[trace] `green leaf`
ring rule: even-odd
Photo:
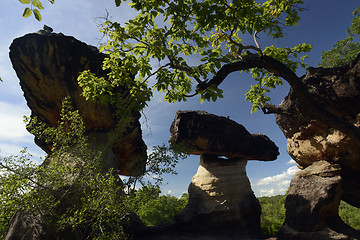
[[[30,4],[31,0],[18,0],[23,4]]]
[[[221,67],[221,62],[219,61],[214,61],[214,63],[216,67],[216,68],[220,69]]]
[[[119,7],[121,4],[121,0],[115,0],[116,7]]]
[[[38,9],[33,9],[33,11],[35,18],[39,21],[43,20],[42,19],[42,17]]]
[[[31,17],[32,11],[31,12],[30,8],[27,7],[26,9],[25,7],[25,9],[22,16],[25,18],[29,17],[30,15]]]
[[[44,8],[41,2],[36,0],[37,1],[33,1],[32,4],[34,6],[38,8],[39,9],[44,9]]]

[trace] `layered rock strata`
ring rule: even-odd
[[[225,117],[216,116],[203,111],[178,111],[170,129],[171,135],[170,142],[174,145],[181,143],[185,145],[187,153],[198,155],[205,154],[210,154],[218,156],[224,156],[228,158],[241,158],[251,160],[271,161],[276,159],[279,153],[278,149],[272,141],[266,136],[262,134],[250,134],[245,127]]]
[[[82,94],[82,90],[77,81],[79,75],[83,70],[88,70],[100,77],[107,77],[107,73],[102,68],[102,63],[106,55],[99,52],[97,48],[81,42],[73,37],[60,34],[40,34],[32,33],[14,40],[10,47],[10,58],[17,75],[26,100],[31,112],[31,117],[35,117],[50,127],[56,127],[60,119],[60,114],[62,107],[62,102],[65,97],[70,97],[74,108],[78,110],[85,123],[86,133],[94,146],[103,145],[103,156],[105,165],[117,169],[121,175],[137,175],[143,173],[146,159],[146,146],[142,139],[142,133],[139,121],[140,114],[137,112],[133,114],[131,123],[124,133],[114,135],[113,131],[121,119],[115,115],[115,106],[85,100]],[[35,141],[45,152],[50,153],[51,147],[35,135]],[[126,93],[126,89],[119,87],[118,91]]]
[[[333,173],[333,178],[324,178],[318,183],[323,185],[323,191],[329,191],[328,195],[343,200],[356,207],[360,207],[360,147],[356,141],[325,121],[321,121],[314,119],[303,111],[308,106],[302,106],[294,91],[290,88],[290,93],[280,105],[284,114],[277,114],[276,119],[277,123],[287,138],[287,149],[292,158],[297,162],[298,166],[304,169],[309,178],[318,178],[320,173],[312,173],[308,168],[316,166],[321,162],[325,161],[338,169]],[[353,63],[347,66],[334,68],[308,68],[305,76],[301,79],[306,87],[311,99],[325,109],[333,114],[339,119],[350,123],[357,127],[360,127],[360,54]],[[313,204],[321,205],[322,200],[318,199],[319,191],[313,191],[313,187],[306,186],[297,178],[291,182],[288,198],[293,199],[295,195],[304,196],[305,192],[309,199],[312,194],[312,201],[298,201],[298,208],[312,208]],[[305,218],[295,220],[304,225],[307,220],[309,225],[323,226],[323,232],[329,231],[329,236],[323,236],[316,239],[338,239],[334,233],[338,232],[340,238],[344,234],[343,231],[347,232],[347,227],[342,224],[336,224],[343,227],[334,229],[326,222],[317,217],[317,222],[312,218]],[[327,211],[337,213],[339,201],[326,207]],[[332,184],[330,179],[341,178],[341,183],[335,188],[326,188]],[[288,229],[291,224],[290,212],[287,216],[284,228]],[[298,233],[299,240],[303,237],[302,233]],[[289,206],[286,211],[293,211]],[[301,231],[306,232],[306,227]]]
[[[286,199],[285,205],[286,209],[286,222],[278,234],[278,238],[290,240],[301,239],[307,240],[318,239],[357,239],[358,233],[354,230],[344,224],[338,214],[338,208],[340,203],[342,192],[342,179],[340,175],[341,169],[338,164],[332,164],[326,161],[317,161],[305,169],[296,173],[291,183]]]
[[[189,200],[184,210],[176,216],[173,223],[153,228],[146,228],[136,234],[134,239],[197,239],[218,240],[243,239],[263,239],[260,229],[260,223],[261,207],[251,188],[249,180],[246,174],[246,166],[248,159],[254,159],[266,161],[274,160],[279,153],[276,145],[264,135],[256,134],[251,134],[241,125],[227,118],[217,116],[201,111],[178,111],[171,127],[171,141],[172,146],[180,145],[186,153],[200,155],[200,162],[199,167],[188,188]]]
[[[261,236],[260,231],[260,223],[261,207],[251,188],[249,180],[246,173],[246,168],[247,160],[238,158],[224,160],[216,156],[203,154],[201,158],[197,172],[193,177],[188,189],[189,197],[189,202],[183,211],[174,218],[178,222],[190,224],[194,227],[205,230],[204,226],[209,227],[218,231],[239,233],[240,235]]]

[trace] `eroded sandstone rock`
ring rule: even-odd
[[[276,159],[279,154],[277,146],[266,136],[262,134],[251,134],[241,125],[225,117],[218,116],[202,111],[178,111],[170,129],[171,135],[170,141],[174,146],[181,143],[185,145],[187,153],[191,154],[200,155],[205,153],[220,156],[224,156],[228,158],[241,158],[251,160],[256,160],[271,161]]]
[[[102,69],[102,63],[106,55],[99,52],[97,48],[83,43],[72,37],[61,34],[50,34],[42,35],[34,33],[15,39],[10,47],[10,58],[17,75],[26,100],[31,112],[31,116],[37,118],[51,127],[56,127],[59,121],[62,102],[65,97],[70,97],[74,108],[79,110],[86,127],[86,133],[93,141],[93,146],[103,144],[104,158],[107,158],[104,164],[116,169],[123,175],[137,175],[143,172],[146,159],[146,146],[142,139],[142,134],[139,121],[140,113],[134,113],[130,126],[125,130],[125,135],[113,136],[113,131],[120,119],[115,114],[115,106],[86,101],[82,95],[82,91],[77,82],[78,74],[85,70],[90,70],[98,76],[105,77],[107,73]],[[52,148],[36,137],[35,142],[48,154]],[[125,92],[126,90],[119,87],[118,91]]]
[[[264,239],[260,230],[260,223],[261,207],[251,188],[249,180],[246,174],[246,166],[248,159],[268,160],[274,160],[278,154],[278,149],[274,143],[264,135],[258,134],[251,134],[241,125],[227,118],[217,116],[201,111],[178,111],[171,126],[171,138],[170,142],[173,147],[180,143],[183,151],[192,154],[200,155],[200,163],[197,172],[193,177],[188,189],[189,197],[188,203],[184,210],[176,216],[172,223],[151,227],[142,228],[134,233],[134,240],[165,240],[169,239],[176,240],[247,240]]]
[[[350,181],[360,175],[360,147],[346,135],[330,126],[325,122],[321,122],[311,119],[299,111],[299,103],[294,92],[290,89],[290,93],[280,105],[283,109],[292,114],[277,114],[276,119],[277,123],[287,138],[287,150],[292,157],[300,166],[304,168],[316,161],[323,160],[340,164],[344,181]],[[324,68],[309,68],[302,80],[306,85],[310,94],[314,101],[320,104],[329,111],[359,127],[360,123],[360,55],[353,63],[348,66],[328,69]],[[344,199],[351,204],[360,207],[360,199],[357,193],[360,192],[360,182],[357,183],[353,182],[351,192],[345,189],[344,192]]]
[[[255,159],[267,161],[276,159],[279,150],[272,141],[264,135],[258,134],[251,134],[241,125],[227,118],[217,116],[201,111],[178,111],[171,126],[171,143],[173,147],[178,144],[185,145],[185,152],[192,154],[200,155],[200,164],[197,172],[192,179],[188,190],[189,200],[184,210],[176,216],[173,223],[144,230],[137,233],[135,239],[186,239],[229,240],[236,239],[246,240],[263,239],[260,229],[260,223],[261,207],[251,188],[245,169],[248,159]]]
[[[194,176],[188,190],[189,196],[189,201],[186,207],[175,219],[177,222],[191,224],[193,227],[202,228],[202,226],[210,226],[214,230],[226,232],[233,231],[239,231],[243,235],[261,236],[260,231],[260,223],[261,207],[251,188],[249,180],[246,174],[246,167],[247,161],[243,159],[234,159],[224,160],[212,155],[202,154],[198,170]]]
[[[360,146],[354,140],[325,121],[314,120],[306,111],[306,106],[301,105],[294,91],[290,88],[290,93],[280,105],[284,114],[276,114],[276,122],[287,138],[287,150],[291,156],[305,172],[297,174],[290,187],[287,199],[288,205],[286,219],[282,232],[291,232],[295,229],[302,232],[298,233],[306,239],[347,239],[347,234],[354,236],[353,231],[343,231],[348,227],[339,220],[337,215],[339,200],[333,201],[331,205],[326,205],[321,197],[341,199],[356,207],[360,207]],[[360,54],[355,61],[348,66],[335,68],[308,68],[306,74],[302,79],[306,86],[312,100],[328,111],[335,115],[340,119],[350,122],[356,127],[360,127]],[[328,218],[337,219],[333,225],[324,220],[324,216],[316,211],[315,205],[325,208],[333,216]],[[331,173],[332,177],[322,177],[327,170],[320,167],[326,163],[339,169]],[[298,216],[305,213],[300,209],[308,209],[307,217],[292,218],[295,214],[293,207],[294,199],[298,199],[296,205],[299,210]],[[319,181],[318,186],[309,184],[308,179],[313,179],[314,183]],[[320,168],[321,172],[311,172],[315,165]],[[305,195],[312,199],[301,200]],[[334,226],[342,226],[338,229],[334,230]],[[312,235],[316,230],[319,235]],[[299,177],[304,173],[307,177]],[[283,239],[290,239],[290,235]],[[308,236],[305,231],[309,231]],[[306,225],[310,228],[304,227]]]
[[[338,214],[338,209],[342,194],[342,186],[343,182],[340,175],[341,169],[338,164],[332,164],[326,161],[317,161],[305,169],[297,172],[291,182],[285,203],[286,210],[286,221],[278,235],[278,239],[290,240],[301,239],[307,240],[318,239],[359,239],[360,235],[356,230],[352,229],[342,222]]]
[[[144,173],[146,158],[146,146],[142,139],[142,134],[139,121],[140,113],[134,112],[129,124],[119,130],[120,117],[115,114],[115,106],[88,101],[81,95],[82,91],[77,82],[78,75],[85,70],[89,70],[98,76],[106,78],[107,74],[102,68],[102,63],[106,55],[102,54],[95,48],[68,36],[48,33],[49,34],[29,34],[14,40],[10,48],[10,56],[13,66],[16,72],[27,103],[31,110],[31,118],[35,117],[50,127],[57,127],[64,98],[69,96],[73,108],[79,112],[85,124],[88,148],[96,152],[101,151],[100,161],[102,169],[100,171],[107,171],[113,168],[120,174],[136,176]],[[64,229],[60,231],[46,220],[48,216],[46,212],[39,213],[19,211],[12,218],[10,225],[4,239],[8,240],[27,239],[31,240],[70,239],[91,238],[89,228]],[[58,200],[65,207],[67,203],[72,204],[72,198],[76,199],[74,186],[72,180],[79,175],[72,175],[66,180],[67,186],[54,192],[54,199]],[[78,157],[69,150],[57,158],[47,157],[44,163],[51,161],[61,161],[66,164],[80,164]],[[34,141],[47,153],[51,153],[51,146],[47,145],[37,134]],[[71,190],[71,196],[63,194],[59,200],[57,192]],[[119,87],[118,91],[123,94],[127,90]]]

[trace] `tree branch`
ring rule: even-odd
[[[276,76],[282,77],[286,81],[289,83],[300,103],[300,111],[304,114],[315,120],[322,122],[344,133],[359,145],[360,145],[360,129],[346,120],[328,111],[325,106],[321,106],[315,101],[313,101],[311,96],[308,92],[307,87],[295,73],[285,65],[274,58],[265,55],[251,54],[251,53],[243,58],[243,60],[222,66],[213,78],[206,82],[203,82],[197,86],[197,91],[205,90],[212,85],[219,86],[231,72],[245,70],[253,68],[261,68],[265,69]],[[279,108],[270,104],[265,104],[263,105],[265,113],[285,113]]]
[[[261,110],[262,110],[264,114],[291,114],[283,108],[277,106],[266,102],[262,102],[261,105]]]

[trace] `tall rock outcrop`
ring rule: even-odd
[[[134,239],[175,239],[200,240],[205,239],[212,240],[249,239],[262,239],[260,228],[261,207],[251,188],[249,180],[246,174],[246,165],[248,160],[257,160],[268,161],[275,160],[279,153],[276,145],[264,135],[258,134],[251,134],[241,125],[227,118],[217,116],[201,111],[178,111],[171,127],[171,137],[170,141],[172,146],[181,145],[181,149],[190,154],[200,155],[200,164],[197,172],[193,177],[188,189],[189,197],[188,203],[184,210],[175,217],[175,221],[171,224],[149,228],[139,232]]]
[[[316,238],[317,239],[341,239],[349,233],[348,228],[337,216],[338,205],[341,199],[356,207],[360,207],[360,146],[348,136],[327,123],[316,120],[301,112],[300,104],[295,92],[290,88],[290,93],[280,105],[286,114],[277,114],[276,119],[277,123],[287,138],[287,150],[291,156],[305,172],[297,174],[308,177],[295,177],[291,184],[286,202],[288,212],[285,224],[281,232],[283,239],[290,239],[289,236],[295,236],[299,239],[303,239],[313,231],[319,232],[322,225],[322,232],[328,231],[329,236]],[[312,100],[339,118],[348,121],[358,128],[360,124],[360,56],[349,66],[334,68],[308,68],[306,74],[302,79],[306,86]],[[297,208],[307,208],[311,209],[316,205],[331,212],[331,217],[325,217],[320,212],[312,211],[311,216],[318,214],[316,218],[310,216],[297,218],[296,228],[297,235],[289,228],[295,220],[290,218],[296,214],[292,208],[294,199],[301,198],[306,195],[307,200],[298,201]],[[328,174],[327,170],[322,171],[319,165],[324,166],[324,161],[331,165],[333,169],[338,169],[331,173],[332,177],[325,177],[321,175]],[[326,203],[320,198],[321,194],[327,195],[326,199],[335,199],[332,204]],[[306,184],[307,179],[316,179],[317,184],[312,187]],[[337,219],[337,224],[331,224],[323,219]],[[322,191],[314,191],[314,187],[322,189]],[[312,171],[315,165],[319,167],[316,171]],[[336,187],[331,187],[336,178]],[[304,227],[311,224],[314,228]],[[359,233],[355,239],[360,239]],[[352,230],[351,237],[355,236]]]
[[[93,146],[103,144],[105,166],[117,169],[121,175],[137,175],[143,173],[146,159],[146,146],[142,139],[142,133],[139,121],[140,115],[137,111],[134,115],[130,125],[126,130],[124,135],[114,136],[112,132],[120,120],[115,114],[115,106],[87,101],[82,95],[82,89],[78,86],[77,78],[82,71],[88,70],[100,77],[106,77],[107,73],[102,68],[102,63],[106,55],[99,52],[97,48],[86,44],[72,37],[61,34],[42,34],[32,33],[14,40],[10,47],[10,58],[17,75],[26,100],[31,112],[31,116],[36,117],[50,127],[56,127],[59,121],[63,101],[65,97],[70,97],[74,108],[79,110],[86,127],[86,134],[94,141]],[[48,154],[52,147],[47,145],[36,136],[35,142]],[[126,93],[126,89],[119,88],[118,91]]]
[[[31,118],[35,117],[48,127],[58,127],[63,100],[69,96],[73,108],[78,111],[83,119],[89,148],[96,151],[101,151],[100,161],[102,169],[99,171],[107,171],[113,168],[120,174],[131,176],[141,175],[144,171],[147,155],[146,146],[143,140],[139,121],[140,113],[134,112],[126,129],[119,129],[119,122],[123,119],[115,114],[116,106],[88,101],[82,96],[82,90],[77,81],[79,75],[83,70],[88,70],[100,77],[107,78],[107,73],[102,68],[103,61],[106,56],[98,51],[96,47],[90,46],[71,37],[60,34],[52,34],[39,31],[39,33],[29,34],[14,40],[10,47],[10,58],[17,75],[26,100],[31,112]],[[78,233],[85,229],[67,229],[60,232],[50,224],[43,220],[47,217],[46,212],[41,214],[34,212],[17,211],[13,217],[4,239],[9,240],[26,239],[30,240],[49,239],[79,239]],[[35,141],[46,153],[51,153],[52,147],[39,136],[35,134]],[[70,151],[61,155],[65,163],[74,164],[81,162]],[[76,186],[72,186],[71,179],[78,177],[72,174],[67,181],[66,189],[76,192]],[[65,206],[72,201],[75,196],[62,196],[59,201]],[[54,190],[54,199],[58,200],[56,191],[65,191],[61,188]],[[126,93],[126,89],[120,87],[116,89],[121,93]],[[45,161],[60,161],[50,156]]]

